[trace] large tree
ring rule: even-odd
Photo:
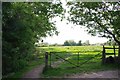
[[[119,28],[120,23],[119,25],[120,18],[119,3],[116,2],[112,3],[95,2],[88,2],[90,3],[86,2],[88,3],[83,2],[83,3],[78,2],[76,3],[70,4],[70,8],[71,8],[69,13],[70,13],[71,16],[69,17],[69,21],[73,21],[72,22],[79,25],[83,25],[87,27],[88,28],[87,31],[91,34],[95,36],[95,35],[99,33],[101,35],[103,36],[101,37],[114,38],[115,41],[119,44],[120,44],[119,38],[120,34],[120,26]]]
[[[78,46],[82,46],[82,41],[80,39],[77,44]]]
[[[74,23],[75,24],[80,25],[84,25],[87,29],[88,33],[89,33],[94,36],[98,35],[102,37],[105,37],[114,39],[119,46],[120,46],[120,4],[119,2],[68,2],[68,4],[66,5],[68,5],[70,9],[69,14],[70,12],[70,15],[68,19],[70,21]],[[120,56],[120,47],[119,48],[119,58]]]
[[[42,2],[35,3],[29,2],[19,2],[13,3],[15,2],[9,3],[11,2],[4,2],[6,3],[2,3],[2,33],[3,31],[2,40],[2,59],[3,63],[2,72],[3,75],[13,72],[15,72],[25,67],[29,60],[30,61],[32,58],[34,52],[35,54],[35,42],[36,42],[42,37],[47,37],[45,36],[50,35],[57,34],[58,33],[54,24],[52,21],[50,21],[53,17],[57,16],[63,12],[63,10],[61,4],[62,3]]]

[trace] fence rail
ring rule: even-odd
[[[102,58],[102,63],[104,64],[106,60],[106,55],[114,55],[115,58],[116,56],[116,49],[120,49],[115,47],[116,46],[110,47],[106,47],[103,45]],[[108,53],[107,54],[106,49],[110,49],[114,51],[112,53]]]

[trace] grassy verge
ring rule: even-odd
[[[13,78],[11,79],[18,80],[20,77],[21,79],[23,75],[27,73],[27,72],[40,65],[44,63],[44,52],[40,49],[36,48],[36,51],[34,55],[33,53],[33,60],[32,60],[28,62],[27,66],[26,66],[22,69],[17,72],[11,73],[9,75],[2,77],[6,79],[9,78],[7,79]]]
[[[14,78],[14,80],[19,80],[17,79],[22,78],[23,75],[34,68],[42,64],[43,64],[43,59],[38,59],[40,60],[36,60],[29,62],[28,66],[27,66],[19,71],[20,72],[13,73],[12,75],[5,77],[8,78]],[[3,80],[5,80],[4,78]]]

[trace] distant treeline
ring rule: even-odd
[[[78,40],[80,41],[76,42],[73,40],[67,40],[62,44],[57,44],[59,43],[51,44],[45,42],[36,44],[36,46],[40,46],[44,47],[51,46],[86,46],[93,45],[91,46],[98,45],[96,46],[105,45],[112,46],[113,45],[117,45],[117,43],[113,40],[108,40],[108,41],[104,43],[100,43],[90,44],[89,40],[87,40],[84,42],[81,41],[83,40]]]
[[[63,45],[64,46],[82,46],[83,45],[80,39],[80,42],[79,40],[77,44],[74,40],[66,40]],[[88,43],[89,45],[89,42]]]
[[[73,40],[66,40],[63,44],[59,44],[55,43],[56,44],[49,44],[45,42],[40,43],[36,44],[36,46],[40,46],[44,47],[49,46],[85,46],[90,45],[89,40],[86,40],[86,41],[82,43],[82,41],[80,40],[77,42],[76,42]]]

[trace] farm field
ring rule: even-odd
[[[45,47],[37,48],[40,52],[41,50],[43,54],[44,53],[47,51],[49,55],[48,56],[48,65],[50,66],[47,71],[46,70],[43,74],[43,77],[56,77],[69,75],[71,74],[84,73],[100,71],[115,69],[119,68],[117,64],[112,65],[114,64],[105,64],[103,65],[101,61],[102,61],[102,46],[57,46],[54,47]],[[106,50],[106,52],[113,53],[113,50]],[[108,46],[106,47],[110,47],[112,46]],[[118,53],[116,53],[117,56]],[[41,55],[44,56],[44,55],[45,54]],[[117,50],[115,51],[117,52]],[[113,54],[112,56],[114,56]]]
[[[18,72],[11,76],[8,77],[12,78],[10,77],[18,78],[22,77],[27,72],[30,70],[31,70],[37,66],[41,65],[45,63],[44,60],[45,62],[45,52],[48,52],[49,56],[48,57],[48,65],[50,66],[52,67],[50,67],[45,71],[44,72],[42,75],[43,79],[44,78],[48,77],[46,78],[62,77],[74,74],[81,74],[85,73],[96,72],[110,70],[114,70],[118,68],[118,65],[116,64],[112,65],[114,64],[104,64],[106,65],[101,64],[102,58],[101,60],[102,54],[102,46],[56,46],[52,47],[37,47],[36,50],[37,52],[33,55],[38,57],[34,60],[35,61],[30,62],[28,66],[27,65],[25,69],[24,69],[19,72]],[[109,53],[114,51],[112,50],[106,50]],[[110,47],[112,46],[108,46],[106,47]],[[50,59],[50,55],[51,53],[51,57]],[[115,54],[117,55],[119,53]],[[79,57],[78,55],[79,52]],[[117,50],[115,51],[117,52]],[[112,56],[114,56],[113,54]]]

